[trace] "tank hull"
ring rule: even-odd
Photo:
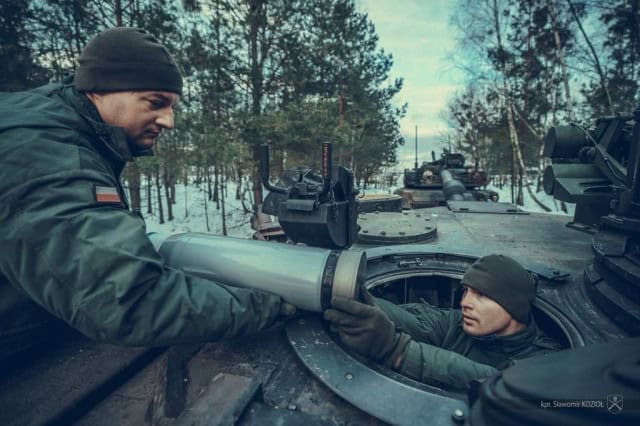
[[[0,423],[9,425],[56,422],[68,424],[143,424],[152,420],[158,424],[182,424],[201,409],[200,421],[231,418],[238,424],[292,423],[329,424],[383,424],[384,419],[368,406],[335,393],[327,379],[310,367],[328,359],[306,359],[296,348],[286,323],[278,323],[265,332],[231,341],[210,343],[188,348],[123,348],[95,343],[72,333],[51,344],[45,357],[37,354],[26,357],[6,374],[0,385]],[[590,299],[583,281],[584,269],[592,255],[592,235],[566,226],[569,217],[542,214],[500,215],[453,212],[443,206],[424,211],[438,226],[437,239],[427,244],[354,247],[366,251],[367,261],[366,285],[373,288],[383,282],[406,282],[412,286],[433,275],[455,280],[476,257],[491,253],[505,253],[519,260],[538,276],[539,300],[548,316],[565,318],[555,324],[568,345],[577,346],[622,340],[629,335],[608,318]],[[317,313],[291,320],[306,333],[302,337],[320,348],[330,347],[345,357],[347,364],[329,360],[343,378],[350,373],[349,365],[363,367],[357,371],[376,371],[376,367],[346,352],[331,338]],[[466,406],[466,396],[452,394],[444,390],[398,381],[401,386],[412,386],[420,390],[425,407],[442,397],[451,402],[447,407]],[[431,424],[451,425],[451,413],[430,417]],[[393,383],[390,388],[375,390],[378,394],[393,393]],[[411,418],[398,418],[397,423],[410,424]],[[377,406],[384,411],[384,403]]]

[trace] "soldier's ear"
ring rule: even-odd
[[[102,97],[101,94],[93,92],[85,92],[85,95],[94,106],[98,107],[100,103]]]
[[[106,100],[107,93],[93,92],[85,92],[86,96],[89,100],[95,107],[102,118],[105,119],[105,114],[108,110],[108,104]]]
[[[102,102],[110,95],[118,92],[84,92],[85,96],[93,103],[95,104],[101,102]]]

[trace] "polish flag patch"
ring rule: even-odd
[[[96,202],[100,203],[109,204],[121,204],[122,202],[121,198],[116,188],[112,187],[98,186],[96,185],[94,190]]]

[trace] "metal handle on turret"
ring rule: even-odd
[[[261,179],[263,184],[266,189],[272,192],[276,193],[285,194],[289,194],[286,188],[276,186],[272,185],[269,181],[270,177],[270,169],[269,147],[266,143],[261,145],[261,162],[260,160],[261,168]]]
[[[322,145],[322,169],[323,187],[321,192],[318,196],[323,196],[329,193],[332,176],[332,171],[333,167],[332,162],[332,144],[328,142],[324,142]]]

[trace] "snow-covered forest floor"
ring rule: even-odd
[[[219,235],[223,235],[222,220],[222,209],[216,209],[216,203],[206,199],[205,185],[197,186],[192,184],[186,187],[179,183],[176,187],[176,202],[173,206],[174,219],[170,221],[166,220],[167,211],[166,206],[166,199],[163,198],[164,207],[165,223],[160,225],[157,208],[157,201],[154,190],[152,197],[153,209],[153,214],[146,214],[147,198],[142,190],[142,209],[147,225],[147,231],[168,234],[187,232],[208,232]],[[234,182],[228,182],[225,204],[227,235],[242,238],[251,238],[253,231],[250,224],[251,213],[244,213],[241,201],[235,198],[236,189]],[[542,191],[535,195],[541,202],[553,210],[548,214],[573,215],[574,209],[574,204],[566,204],[568,209],[567,214],[560,209],[560,203]],[[543,209],[524,190],[524,209],[531,212],[545,213]],[[486,188],[498,192],[501,202],[511,202],[510,186],[506,185],[501,189],[495,185],[490,185]],[[378,193],[392,193],[397,187],[379,187],[377,188],[368,188],[365,192],[369,194]],[[205,199],[207,204],[205,216]],[[246,200],[245,204],[250,205]]]
[[[175,197],[176,202],[173,206],[174,220],[166,221],[167,216],[166,199],[163,197],[165,223],[160,225],[155,192],[155,188],[152,195],[153,214],[146,214],[147,200],[145,191],[142,191],[141,207],[147,226],[147,232],[155,232],[169,234],[188,232],[207,232],[218,235],[223,235],[222,212],[222,205],[218,210],[215,202],[207,199],[206,185],[197,186],[192,184],[186,187],[182,184],[177,184]],[[236,200],[236,184],[228,181],[225,202],[225,211],[227,235],[242,238],[251,238],[253,231],[250,225],[250,213],[245,214],[241,200]],[[164,188],[161,192],[164,196]]]
[[[561,209],[561,202],[555,200],[552,196],[548,195],[542,190],[539,192],[535,193],[536,198],[543,204],[552,210],[547,214],[570,215],[568,216],[573,216],[575,208],[575,204],[571,204],[565,203],[568,212],[563,212]],[[523,196],[524,205],[521,207],[526,211],[538,213],[548,213],[532,199],[526,189],[523,189],[524,198]],[[487,189],[495,191],[499,194],[499,201],[511,203],[511,192],[509,184],[504,185],[502,189],[492,184],[487,186]]]

